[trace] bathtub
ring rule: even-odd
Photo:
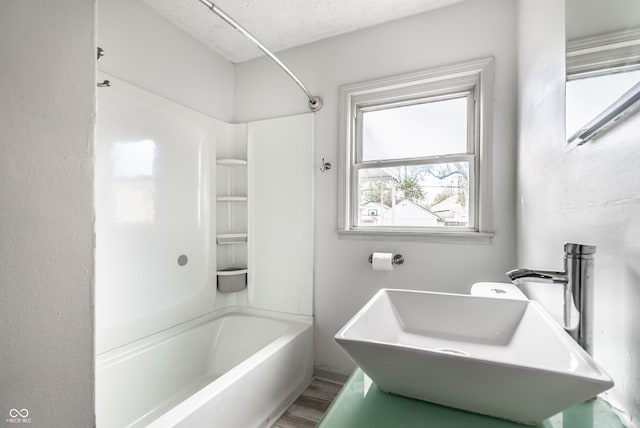
[[[313,333],[311,317],[285,314],[246,308],[226,308],[96,356],[96,411],[98,428],[150,426],[159,428],[176,427],[253,428],[270,426],[274,420],[311,380],[313,365]]]

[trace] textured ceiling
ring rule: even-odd
[[[319,40],[460,2],[465,0],[221,0],[213,2],[244,27],[267,47],[274,52],[302,45]],[[234,29],[210,11],[197,0],[142,0],[148,5],[232,62],[236,63],[261,56],[261,51]]]

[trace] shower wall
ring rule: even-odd
[[[314,174],[313,151],[315,113],[297,115],[248,123],[249,269],[249,306],[297,314],[312,315],[313,287],[313,231],[314,209],[313,178]]]
[[[215,306],[215,246],[210,245],[216,210],[211,208],[210,189],[215,189],[215,175],[210,168],[215,162],[215,144],[218,121],[108,75],[99,74],[100,79],[109,79],[113,86],[99,90],[96,147],[96,290],[95,294],[96,338],[96,352],[100,353],[213,310]]]

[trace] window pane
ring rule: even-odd
[[[363,112],[362,117],[362,161],[375,160],[412,158],[455,153],[467,153],[467,96],[463,97]]]
[[[446,226],[469,227],[469,162],[464,162],[384,168],[363,168],[358,171],[358,196],[359,214],[356,223],[360,226],[400,226],[431,227]]]
[[[626,72],[600,75],[566,81],[566,130],[568,139],[617,100],[640,80],[640,70]]]

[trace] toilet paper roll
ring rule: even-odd
[[[372,255],[372,269],[375,271],[393,271],[393,253],[382,253],[374,252]]]

